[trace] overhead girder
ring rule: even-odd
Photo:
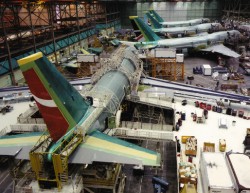
[[[248,18],[250,15],[250,1],[248,0],[224,0],[224,7],[223,11],[226,15],[227,17],[231,17],[235,19]]]
[[[9,72],[12,85],[16,85],[15,80],[13,69],[12,59],[11,56],[9,43],[7,40],[7,36],[8,32],[7,31],[9,26],[15,26],[16,23],[15,18],[16,14],[15,13],[16,9],[13,8],[13,6],[6,3],[5,4],[1,4],[1,9],[0,18],[2,18],[1,21],[1,30],[3,33],[1,34],[2,38],[0,39],[4,40],[0,43],[1,55],[3,51],[6,50],[8,54],[7,57],[5,57],[5,62],[2,62],[1,64],[2,70],[6,71],[6,69],[8,69],[7,72]],[[6,61],[7,59],[8,61],[7,63]]]
[[[51,54],[76,42],[89,37],[95,33],[95,29],[107,29],[107,28],[120,25],[118,21],[119,17],[118,7],[109,6],[110,4],[106,2],[92,1],[64,0],[57,1],[51,0],[45,0],[41,1],[37,0],[32,1],[26,0],[2,0],[0,4],[0,75],[7,73],[13,73],[12,70],[18,67],[16,59],[37,51],[41,51],[46,55]]]

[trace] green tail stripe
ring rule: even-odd
[[[44,85],[44,86],[60,110],[69,124],[69,128],[71,128],[75,126],[76,124],[76,122],[68,111],[65,107],[62,102],[63,102],[60,98],[60,94],[58,97],[58,95],[51,87],[51,85],[44,76],[43,71],[42,73],[40,69],[37,65],[33,67],[35,68],[34,69],[38,75],[40,79]]]
[[[34,61],[29,62],[24,65],[20,65],[22,72],[25,72],[29,70],[29,69],[33,69],[36,73],[38,77],[49,94],[52,98],[65,119],[69,125],[68,128],[69,129],[73,128],[76,124],[76,122],[69,112],[68,111],[63,104],[63,100],[62,102],[60,98],[60,95],[57,94],[51,86],[51,83],[48,81],[51,80],[46,77],[45,76],[46,73],[50,73],[49,71],[54,68],[55,68],[52,64],[46,63],[47,59],[45,56]],[[45,73],[41,71],[41,69],[46,68],[47,65],[51,65],[51,68]],[[55,73],[58,73],[58,71],[55,71]]]
[[[45,84],[46,82],[46,88],[50,94],[60,110],[68,121],[71,127],[70,126],[71,129],[74,125],[80,121],[87,111],[89,105],[83,98],[80,94],[58,71],[48,60],[45,56],[44,57],[37,60],[36,62],[40,72],[39,76]],[[59,82],[60,84],[57,83]]]

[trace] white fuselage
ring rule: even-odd
[[[193,33],[197,33],[206,32],[210,29],[211,29],[215,26],[221,27],[222,26],[218,23],[206,23],[197,25],[193,26],[179,27],[162,28],[157,29],[153,29],[154,32],[159,32],[173,34],[180,34]]]
[[[160,22],[161,25],[164,26],[172,27],[177,26],[190,26],[204,23],[204,21],[207,22],[209,22],[209,19],[205,18],[201,18],[199,19],[195,19],[184,21],[174,21],[164,22]]]
[[[172,47],[177,48],[181,48],[186,47],[184,48],[192,47],[196,47],[200,45],[207,45],[215,43],[223,42],[224,40],[228,39],[229,35],[234,35],[232,34],[238,35],[241,33],[236,30],[232,30],[230,31],[222,31],[209,34],[202,36],[188,37],[172,39],[166,39],[158,40],[157,45],[159,46]]]

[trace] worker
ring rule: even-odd
[[[218,80],[216,84],[216,85],[218,89],[219,83],[219,82]]]
[[[179,130],[180,125],[177,123],[176,124],[176,131],[180,131]]]
[[[178,136],[175,136],[177,148],[177,152],[180,153],[181,151],[181,146],[178,138],[176,137]]]

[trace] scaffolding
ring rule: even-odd
[[[244,23],[249,24],[250,22],[249,15],[250,17],[250,2],[247,0],[224,0],[223,6],[224,5],[223,11],[225,15],[226,18],[230,18],[230,20],[236,20],[242,23]]]
[[[112,193],[123,193],[124,191],[125,181],[126,177],[122,172],[122,168],[121,164],[104,164],[98,163],[87,167],[83,172],[83,182],[84,188],[83,192],[94,192],[93,189],[97,189],[102,190],[106,189],[112,190]]]
[[[119,14],[118,7],[116,2],[84,1],[62,1],[58,0],[54,1],[19,1],[9,0],[9,1],[0,1],[0,13],[1,17],[0,24],[0,74],[10,73],[12,85],[16,83],[13,70],[18,67],[17,60],[30,54],[41,51],[46,56],[50,56],[57,65],[62,55],[69,54],[81,47],[88,45],[92,37],[96,32],[96,28],[99,30],[119,26]]]
[[[153,57],[155,58],[151,58],[147,59],[151,62],[152,66],[151,74],[152,72],[152,77],[175,81],[180,80],[184,80],[184,63],[178,63],[176,62],[176,58],[159,58]]]
[[[77,76],[80,77],[86,77],[91,76],[101,67],[99,63],[95,62],[81,62],[78,69],[77,70]]]
[[[52,144],[52,139],[45,132],[41,137],[36,144],[29,153],[31,165],[34,172],[40,188],[56,187],[59,190],[61,190],[64,182],[65,184],[68,180],[68,159],[71,154],[78,146],[83,140],[83,135],[80,131],[80,129],[76,130],[78,131],[73,132],[71,137],[67,140],[63,140],[61,144],[55,151],[51,153],[47,152],[48,147]],[[51,154],[52,162],[47,161],[48,154]]]

